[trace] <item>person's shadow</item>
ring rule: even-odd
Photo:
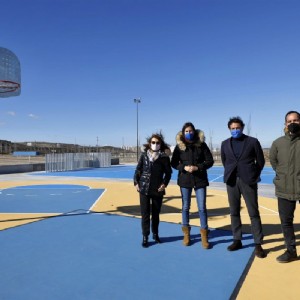
[[[264,234],[265,238],[263,244],[266,245],[274,243],[281,242],[282,245],[273,247],[268,249],[268,252],[273,251],[277,251],[285,249],[284,241],[280,223],[276,224],[262,224]],[[209,231],[209,241],[212,247],[218,244],[227,243],[225,244],[233,242],[231,227],[231,223],[228,224]],[[182,210],[179,208],[172,206],[166,204],[175,199],[181,199],[181,196],[170,196],[172,197],[167,197],[162,206],[161,215],[166,214],[181,214]],[[214,219],[227,218],[229,215],[229,207],[222,207],[224,208],[208,209],[208,221]],[[128,206],[122,206],[116,207],[117,211],[135,217],[140,217],[140,205],[130,205]],[[191,245],[201,242],[200,228],[196,226],[191,226]],[[164,236],[160,237],[163,243],[169,243],[184,239],[183,238],[183,233],[175,236]],[[243,224],[243,240],[253,239],[250,224]],[[296,237],[296,245],[300,245],[300,224],[294,224],[294,226]],[[190,213],[190,219],[195,219],[199,218],[198,212]],[[272,239],[266,238],[280,233],[281,237]],[[243,246],[244,247],[250,247],[254,246],[254,243]],[[116,213],[115,209],[110,211],[105,211],[108,213]],[[149,238],[149,245],[154,244],[156,242],[151,243]],[[194,233],[197,229],[199,233]]]

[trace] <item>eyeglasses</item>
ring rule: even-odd
[[[151,141],[151,144],[155,144],[159,145],[161,143],[157,141]]]

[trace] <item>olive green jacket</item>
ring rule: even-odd
[[[296,136],[292,137],[287,132],[285,135],[275,140],[272,145],[270,151],[270,162],[272,166],[276,173],[276,175],[273,181],[275,185],[276,195],[278,197],[290,200],[300,200],[300,136]]]

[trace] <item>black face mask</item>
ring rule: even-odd
[[[287,128],[288,128],[289,132],[292,134],[296,134],[300,132],[300,124],[296,123],[293,123],[289,124]]]

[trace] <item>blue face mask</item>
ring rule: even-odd
[[[185,133],[185,139],[190,141],[193,140],[194,134],[195,133],[193,133],[187,132],[189,133]]]
[[[241,129],[233,129],[232,131],[231,129],[231,134],[232,138],[240,138],[241,137],[243,132],[242,131]]]

